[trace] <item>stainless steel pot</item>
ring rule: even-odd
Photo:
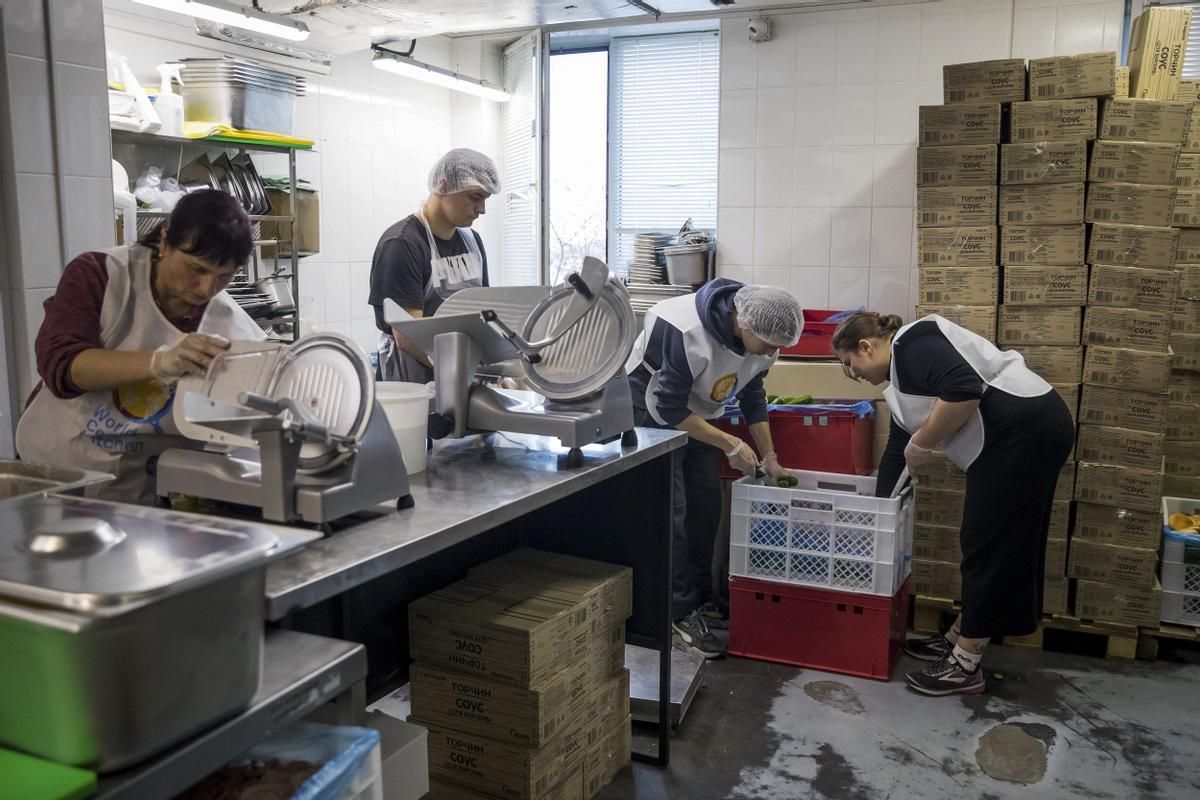
[[[289,311],[295,309],[295,303],[292,293],[289,279],[285,276],[276,274],[263,278],[256,282],[255,287],[260,293],[270,297],[271,305],[271,311]]]
[[[256,693],[261,676],[265,569],[268,561],[317,537],[309,532],[84,499],[50,495],[0,509],[0,651],[8,654],[0,660],[0,741],[4,744],[57,762],[109,771],[129,766],[239,711]]]

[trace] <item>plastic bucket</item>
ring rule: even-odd
[[[425,384],[405,382],[381,381],[376,383],[376,397],[400,446],[408,475],[424,472],[426,466],[426,445],[430,392]]]

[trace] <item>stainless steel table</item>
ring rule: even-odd
[[[365,648],[361,645],[290,631],[267,632],[264,653],[264,670],[260,687],[247,710],[136,767],[102,776],[96,800],[138,800],[173,797],[258,743],[327,702],[338,702],[340,723],[351,724],[359,720],[365,706],[364,687],[367,665]]]
[[[664,765],[669,755],[670,605],[672,470],[686,442],[686,435],[675,431],[638,428],[636,445],[624,448],[619,442],[585,447],[582,467],[566,468],[566,451],[544,438],[502,434],[453,442],[430,453],[427,471],[410,479],[415,508],[399,511],[383,506],[296,554],[270,565],[267,576],[268,617],[290,627],[367,643],[372,684],[381,691],[386,677],[392,689],[407,673],[407,602],[463,576],[468,568],[517,546],[529,546],[632,566],[634,573],[634,610],[627,626],[627,642],[659,650],[662,698],[657,752],[634,755]]]

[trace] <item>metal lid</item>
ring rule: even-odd
[[[72,611],[101,612],[182,591],[261,562],[284,546],[276,532],[264,525],[52,494],[0,509],[0,597]]]

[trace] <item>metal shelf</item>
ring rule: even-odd
[[[329,701],[340,697],[348,703],[349,712],[358,713],[365,705],[363,681],[367,670],[365,647],[359,644],[284,630],[268,631],[265,642],[263,675],[260,688],[247,709],[233,718],[136,767],[101,777],[96,800],[132,800],[173,797],[221,767],[248,749]]]
[[[313,151],[312,147],[290,145],[246,142],[239,140],[163,136],[155,133],[136,132],[113,128],[111,132],[112,141],[143,145],[161,145],[170,146],[189,145],[212,148],[228,149],[237,148],[252,152],[279,153],[284,154],[296,151]]]

